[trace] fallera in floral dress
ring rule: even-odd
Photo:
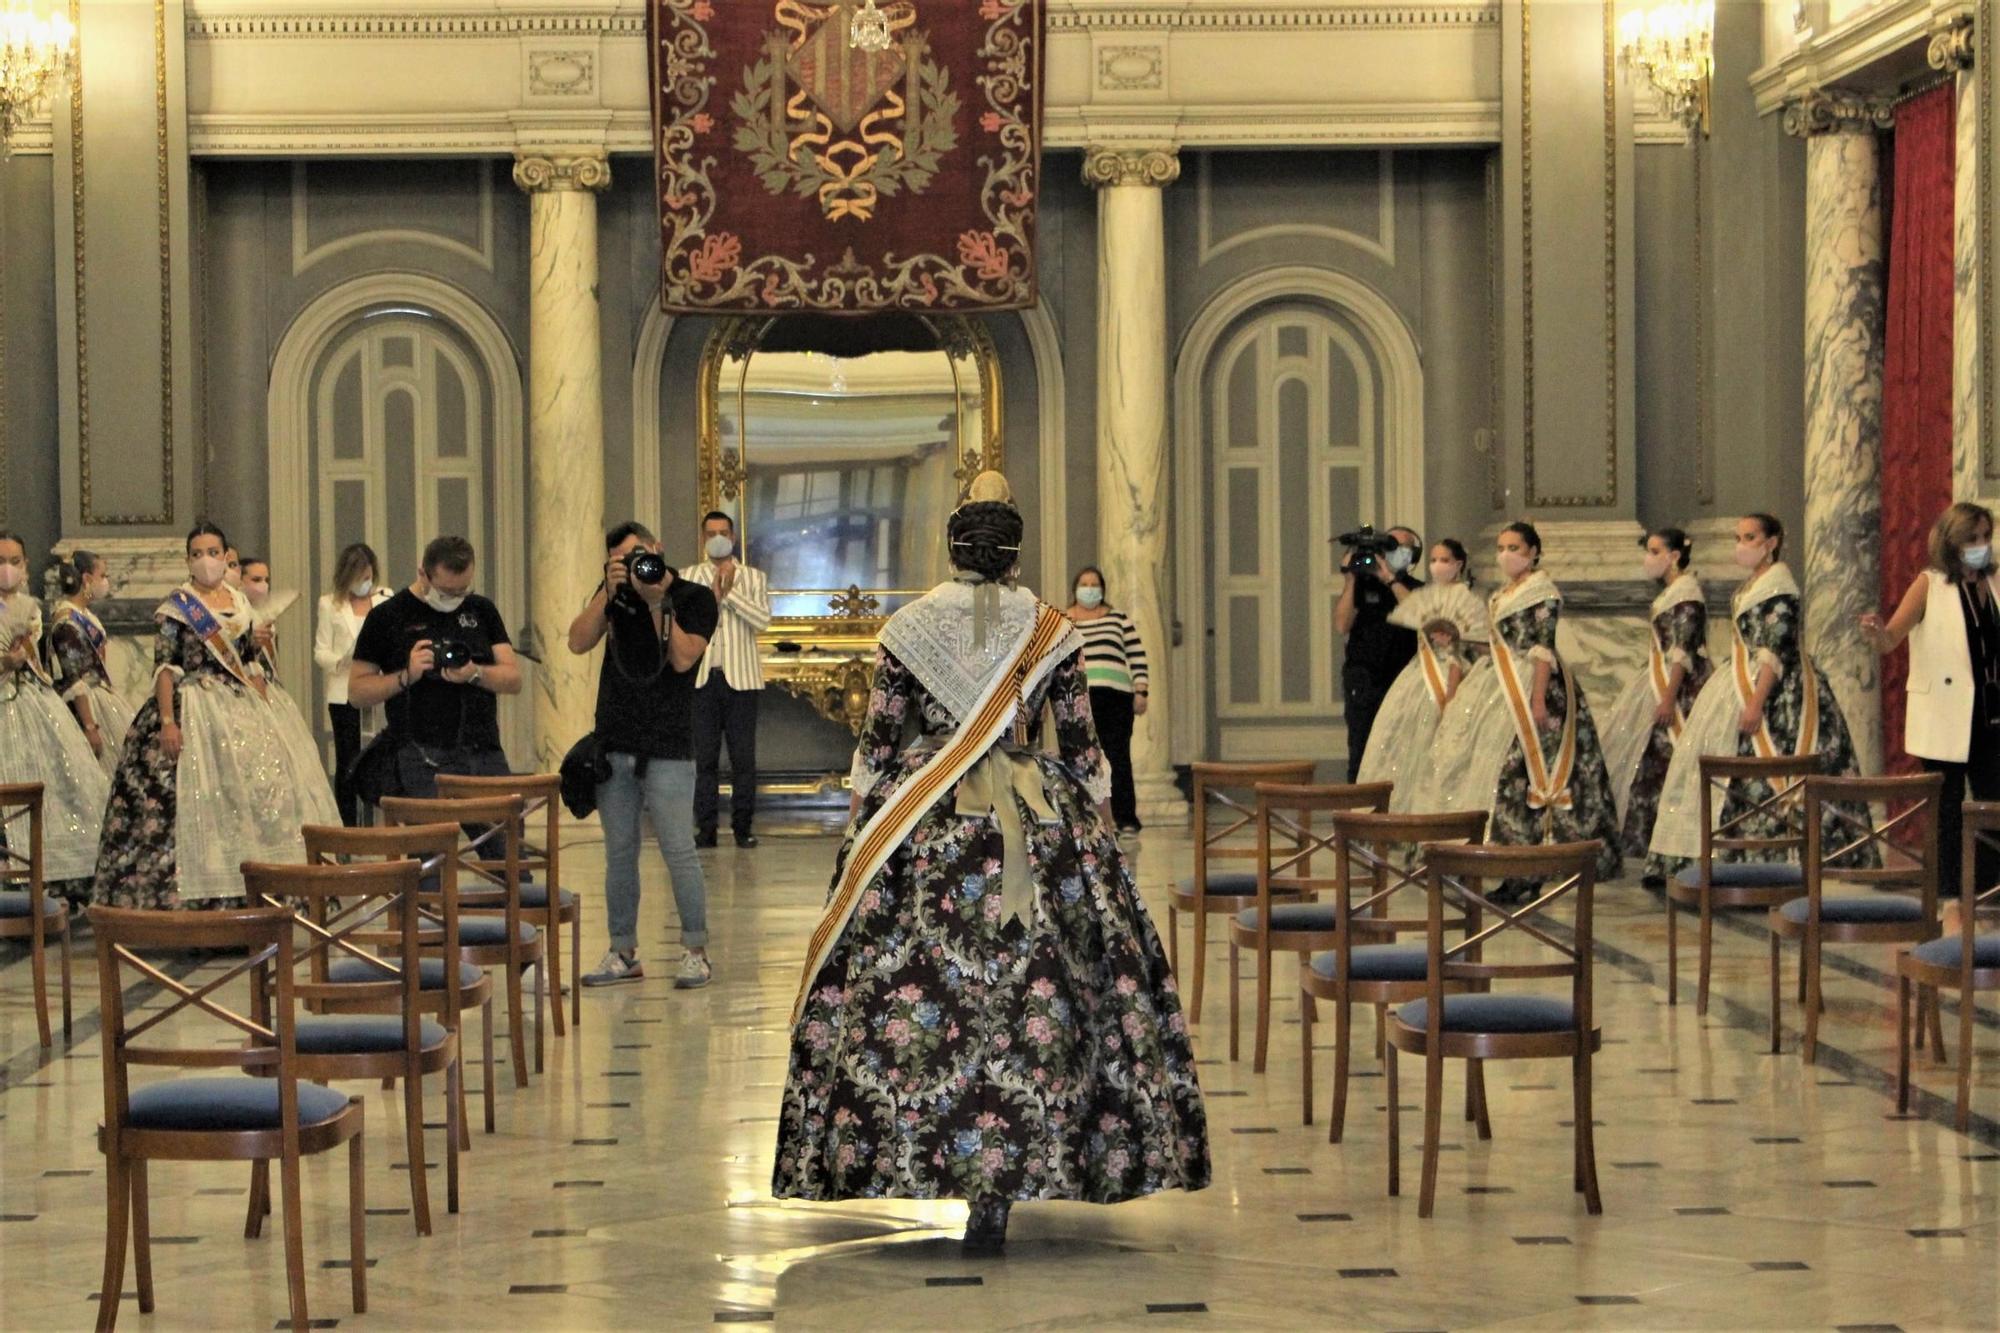
[[[1607,764],[1620,817],[1621,848],[1628,859],[1644,860],[1646,878],[1665,880],[1687,864],[1679,857],[1648,856],[1661,795],[1677,743],[1700,692],[1712,674],[1713,664],[1707,649],[1708,618],[1703,590],[1695,575],[1683,571],[1656,598],[1651,606],[1648,664],[1628,684],[1606,716],[1602,729]],[[1675,696],[1675,717],[1669,724],[1656,721],[1662,694],[1676,665],[1686,670]]]
[[[821,1200],[882,1197],[1115,1202],[1170,1188],[1202,1189],[1211,1179],[1206,1119],[1182,1012],[1162,949],[1115,837],[1096,809],[1109,795],[1109,772],[1094,732],[1075,628],[1024,590],[1004,589],[994,632],[1004,644],[1040,612],[1052,617],[1050,667],[1016,699],[1003,701],[1013,734],[980,762],[999,768],[995,802],[1015,802],[1030,897],[1018,920],[1007,914],[1006,819],[966,813],[968,792],[988,766],[923,800],[917,794],[940,751],[964,733],[972,699],[962,670],[971,589],[949,583],[900,613],[884,633],[853,776],[862,801],[837,863],[828,919],[851,883],[852,912],[812,962],[795,1025],[772,1184],[776,1196]],[[848,875],[850,859],[869,856],[869,828],[904,804],[919,811],[871,878]],[[1043,704],[1053,720],[1054,754],[1039,749]],[[892,647],[925,664],[922,677]]]

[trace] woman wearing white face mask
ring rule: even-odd
[[[1137,810],[1131,755],[1134,720],[1148,711],[1149,677],[1147,659],[1137,626],[1128,615],[1107,605],[1103,572],[1093,565],[1080,570],[1073,581],[1074,599],[1066,614],[1083,632],[1084,661],[1093,716],[1112,774],[1111,810],[1120,835],[1136,834],[1142,829]]]
[[[1642,540],[1644,575],[1662,589],[1651,605],[1648,640],[1649,662],[1630,682],[1606,716],[1603,733],[1607,764],[1620,817],[1623,852],[1629,859],[1647,859],[1666,774],[1689,711],[1713,672],[1707,649],[1707,610],[1701,583],[1690,570],[1692,545],[1684,530],[1670,527],[1655,530]],[[1646,865],[1645,881],[1662,883],[1682,867],[1678,859],[1655,858]]]
[[[1824,773],[1856,773],[1858,764],[1850,732],[1830,685],[1802,649],[1802,591],[1781,559],[1785,528],[1775,516],[1756,512],[1737,521],[1735,562],[1749,573],[1731,601],[1734,636],[1730,661],[1716,671],[1688,714],[1664,783],[1651,849],[1656,856],[1692,860],[1700,855],[1702,837],[1700,755],[1776,756],[1818,754]],[[1734,837],[1783,837],[1790,812],[1775,807],[1767,814],[1753,813],[1775,795],[1769,783],[1742,781],[1731,783],[1716,820],[1731,823]],[[1866,827],[1866,809],[1850,812]],[[1786,859],[1781,850],[1756,859]],[[1872,846],[1865,859],[1876,860]]]
[[[1888,623],[1872,612],[1861,617],[1860,626],[1878,652],[1887,655],[1907,638],[1909,645],[1904,750],[1946,779],[1939,812],[1940,892],[1955,893],[1961,881],[1961,807],[1969,784],[1973,800],[2000,800],[2000,580],[1993,557],[1994,515],[1983,506],[1958,502],[1935,522],[1929,539],[1929,565],[1913,581]],[[2000,858],[1981,846],[1979,883],[1986,887],[2000,877]]]
[[[1472,590],[1466,548],[1449,537],[1432,545],[1429,555],[1429,583],[1408,595],[1388,616],[1389,624],[1417,633],[1418,653],[1391,683],[1372,727],[1356,780],[1363,783],[1392,782],[1391,811],[1419,812],[1429,805],[1424,786],[1439,725],[1470,673],[1487,661],[1488,625],[1483,604]]]
[[[262,669],[256,665],[252,620],[247,599],[226,583],[225,540],[219,528],[202,522],[187,539],[189,579],[158,606],[153,695],[135,716],[114,775],[97,862],[93,901],[121,907],[166,910],[239,906],[243,903],[240,864],[245,861],[302,862],[301,826],[333,823],[338,817],[330,789],[311,748],[275,709]]]
[[[43,622],[40,604],[28,593],[26,543],[16,534],[0,529],[0,784],[40,783],[44,790],[43,872],[49,889],[75,900],[89,887],[108,782],[84,735],[46,674],[39,653]],[[15,850],[25,850],[28,830],[25,821],[16,821],[11,828]],[[10,830],[0,827],[0,846],[5,846]]]
[[[364,729],[363,712],[349,702],[349,678],[355,645],[368,614],[394,594],[379,585],[379,563],[372,548],[361,542],[343,548],[336,563],[332,590],[320,598],[315,621],[315,662],[321,671],[335,751],[333,776],[336,801],[343,823],[352,826],[359,822],[359,799],[352,786],[352,769],[361,749]],[[369,710],[372,717],[380,710]]]
[[[135,710],[113,687],[106,660],[107,634],[93,607],[108,595],[110,582],[103,558],[79,549],[58,567],[58,579],[65,596],[54,611],[43,650],[48,673],[70,707],[107,776],[115,767]]]
[[[1433,809],[1489,811],[1488,841],[1512,845],[1598,840],[1604,845],[1597,869],[1601,880],[1617,876],[1622,865],[1615,806],[1599,738],[1582,690],[1555,649],[1562,595],[1552,578],[1538,568],[1541,555],[1540,535],[1530,523],[1516,522],[1502,530],[1495,547],[1503,584],[1488,601],[1493,669],[1462,691],[1434,741],[1432,775],[1426,797],[1434,798]],[[1536,893],[1535,885],[1510,881],[1489,896],[1500,902],[1525,900]]]

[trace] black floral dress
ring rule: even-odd
[[[1211,1179],[1206,1119],[1181,1008],[1162,949],[1115,839],[1094,808],[1106,785],[1079,652],[1056,668],[1023,708],[1033,742],[1045,698],[1052,715],[1057,753],[1035,755],[1057,821],[1038,824],[1021,803],[1037,890],[1032,922],[1000,920],[1002,836],[993,820],[958,817],[951,790],[937,799],[870,884],[811,988],[794,1033],[774,1171],[775,1195],[820,1200],[863,1197],[1053,1199],[1113,1202],[1171,1188],[1200,1189]],[[856,772],[867,785],[853,828],[858,830],[929,755],[921,741],[951,734],[958,724],[895,656],[880,649]]]
[[[1625,812],[1622,834],[1627,857],[1644,859],[1647,878],[1670,879],[1685,863],[1678,858],[1648,854],[1660,799],[1675,745],[1674,729],[1666,725],[1653,725],[1639,760]],[[1678,713],[1685,718],[1713,671],[1713,662],[1707,651],[1707,611],[1704,602],[1691,600],[1678,603],[1653,618],[1651,627],[1656,642],[1670,672],[1676,664],[1687,668],[1675,700]]]

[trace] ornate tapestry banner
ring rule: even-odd
[[[1027,307],[1035,301],[1034,237],[1040,166],[1045,0],[654,0],[650,10],[658,189],[663,241],[662,305],[673,312],[995,310]]]

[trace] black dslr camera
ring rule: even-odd
[[[624,555],[623,559],[632,580],[636,583],[654,586],[665,582],[669,568],[665,557],[657,553],[642,549],[636,549]]]
[[[1381,559],[1398,548],[1402,543],[1391,533],[1379,533],[1370,525],[1363,525],[1360,529],[1339,535],[1336,540],[1353,551],[1353,555],[1348,567],[1354,571],[1361,572],[1374,568]]]
[[[433,646],[434,670],[440,672],[460,669],[473,664],[473,652],[470,646],[463,641],[447,638],[436,641]]]

